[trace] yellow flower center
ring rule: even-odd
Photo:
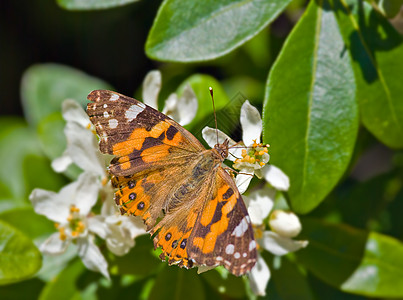
[[[68,226],[71,230],[71,233],[72,237],[77,237],[82,233],[85,231],[85,225],[82,221],[79,214],[80,210],[81,209],[77,208],[74,204],[70,208],[70,213],[67,218],[68,224],[69,222]],[[59,232],[59,239],[63,241],[67,239],[66,231],[65,227],[61,227],[59,223],[55,223],[56,230],[57,228]]]
[[[234,164],[239,164],[243,162],[253,164],[257,163],[262,167],[266,164],[262,161],[265,153],[268,153],[268,149],[269,145],[267,144],[265,145],[261,143],[257,143],[255,138],[253,145],[247,149],[243,149],[242,152],[242,158],[239,158],[234,161]],[[238,166],[234,166],[235,169]]]

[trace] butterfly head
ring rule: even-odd
[[[224,160],[227,158],[228,154],[228,148],[229,140],[225,140],[223,144],[219,144],[219,143],[214,146],[214,148],[219,154],[223,161]]]

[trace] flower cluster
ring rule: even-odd
[[[105,277],[109,278],[107,262],[94,241],[95,235],[104,240],[108,250],[117,255],[124,255],[135,245],[134,240],[136,236],[146,233],[144,226],[139,218],[121,215],[113,201],[113,190],[105,168],[112,157],[100,153],[93,126],[84,110],[74,100],[66,100],[63,104],[63,116],[66,121],[65,131],[67,147],[62,156],[52,162],[53,169],[58,172],[64,172],[72,162],[83,170],[76,180],[65,186],[57,193],[40,189],[33,190],[30,199],[37,213],[45,216],[54,222],[56,230],[40,247],[43,253],[51,255],[62,254],[72,242],[77,245],[78,255],[88,269],[102,273]],[[291,212],[276,210],[272,211],[277,191],[287,191],[290,185],[288,177],[278,168],[270,164],[269,145],[261,144],[262,120],[257,109],[247,101],[242,105],[240,119],[243,132],[242,141],[237,143],[220,130],[205,127],[201,133],[211,148],[217,143],[229,142],[229,160],[233,161],[233,168],[237,170],[235,180],[239,190],[242,194],[246,192],[251,180],[254,176],[267,181],[263,188],[247,193],[243,197],[248,210],[260,250],[266,250],[278,256],[297,250],[307,245],[307,241],[292,240],[301,230],[301,225],[297,216]],[[170,116],[183,126],[190,123],[197,113],[197,99],[191,87],[187,86],[180,98],[174,93],[166,100],[163,112]],[[270,271],[265,261],[259,254],[257,263],[249,275],[251,287],[257,295],[264,295],[267,284],[270,278]],[[145,103],[156,108],[161,84],[161,75],[159,71],[152,71],[146,77],[143,83],[143,98]],[[102,204],[100,213],[95,213],[94,205],[100,200]]]
[[[281,256],[307,246],[308,242],[304,241],[293,240],[300,232],[302,228],[298,218],[294,213],[280,210],[272,211],[277,191],[287,191],[290,183],[287,175],[274,165],[268,164],[270,157],[268,153],[269,145],[265,145],[260,142],[262,131],[262,121],[259,111],[247,101],[241,107],[240,121],[242,129],[242,142],[237,143],[224,133],[208,127],[204,128],[202,133],[204,138],[210,147],[214,147],[217,142],[222,144],[225,140],[229,140],[229,160],[233,161],[233,168],[240,171],[235,179],[238,188],[241,193],[245,193],[253,176],[264,179],[267,183],[262,189],[256,190],[243,196],[254,229],[255,237],[260,249],[266,250],[277,256]],[[265,261],[259,254],[256,265],[249,274],[250,285],[256,295],[265,295],[265,290],[270,278],[270,271]],[[269,217],[267,226],[272,230],[266,230],[265,220]]]

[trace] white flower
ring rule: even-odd
[[[186,85],[182,95],[179,99],[178,94],[172,93],[165,102],[165,105],[162,112],[170,117],[176,121],[183,126],[188,124],[192,121],[196,114],[198,107],[198,102],[195,94],[190,85]],[[159,92],[161,88],[161,74],[158,70],[154,70],[149,72],[146,76],[143,82],[143,93],[142,95],[144,103],[158,110],[158,98]]]
[[[270,224],[272,231],[265,230],[264,222],[272,209],[276,192],[273,188],[266,187],[253,192],[248,196],[243,196],[249,213],[254,230],[256,240],[260,247],[270,252],[275,255],[280,256],[296,251],[307,246],[308,241],[303,241],[293,240],[291,237],[298,235],[301,230],[301,225],[297,216],[291,212],[278,211],[276,210],[271,213]],[[250,285],[255,294],[264,296],[267,285],[270,278],[270,270],[262,257],[258,253],[258,258],[257,263],[249,275]]]
[[[107,268],[107,262],[94,242],[94,236],[91,232],[96,232],[98,229],[90,224],[90,212],[97,200],[100,186],[99,180],[93,173],[83,172],[77,180],[65,186],[57,193],[40,189],[34,189],[29,198],[33,205],[36,213],[43,215],[54,222],[58,232],[51,235],[40,247],[41,252],[46,254],[55,255],[63,253],[72,242],[78,245],[78,254],[87,268],[91,270],[101,272],[105,277],[109,278],[109,274]]]
[[[126,215],[122,216],[118,208],[114,202],[112,196],[106,198],[102,206],[101,215],[94,216],[93,218],[89,219],[89,224],[97,229],[95,233],[102,238],[106,240],[106,244],[109,250],[116,255],[122,256],[128,253],[131,248],[135,245],[134,239],[138,236],[147,233],[144,225],[141,219],[133,216]]]
[[[99,151],[98,142],[94,132],[93,126],[88,116],[78,102],[67,98],[62,105],[62,113],[63,117],[66,121],[66,125],[64,131],[67,142],[67,147],[62,156],[56,159],[52,163],[52,168],[57,172],[64,172],[70,164],[74,163],[83,170],[96,174],[102,178],[106,177],[106,166],[110,159],[110,156],[104,155]]]
[[[257,109],[248,102],[250,101],[245,101],[241,108],[240,122],[243,134],[241,143],[237,143],[224,133],[218,130],[218,142],[217,139],[217,130],[207,127],[204,128],[202,132],[203,137],[211,148],[217,143],[223,143],[226,139],[229,140],[229,154],[228,159],[234,161],[233,167],[239,170],[239,173],[236,177],[236,183],[238,188],[241,193],[245,192],[254,174],[259,178],[263,178],[278,190],[288,190],[289,186],[289,178],[279,168],[268,164],[270,157],[268,153],[268,145],[263,145],[260,141],[262,130],[262,120]]]

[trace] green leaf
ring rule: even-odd
[[[81,274],[85,271],[85,268],[81,261],[77,259],[72,263],[67,266],[56,278],[55,280],[51,281],[46,285],[41,294],[39,300],[57,299],[62,300],[64,299],[69,300],[75,297],[79,297],[80,293],[77,283]]]
[[[293,299],[306,300],[315,299],[311,290],[310,289],[309,284],[305,275],[299,270],[297,265],[285,257],[278,257],[274,259],[281,259],[280,267],[272,267],[270,268],[272,275],[272,280],[274,283],[277,294],[280,296],[280,299],[289,300]],[[270,290],[268,289],[269,297],[270,295]]]
[[[25,185],[24,174],[24,163],[29,154],[39,156],[42,154],[38,141],[34,132],[28,128],[22,122],[17,125],[8,127],[8,130],[4,130],[0,135],[0,160],[2,162],[2,166],[0,169],[0,182],[5,186],[7,186],[14,199],[24,199],[29,192],[29,188]]]
[[[5,222],[0,220],[0,284],[7,284],[23,280],[35,274],[41,268],[41,255],[39,251],[30,239],[17,229]]]
[[[167,0],[161,5],[146,43],[146,52],[149,57],[156,60],[184,62],[210,60],[228,53],[241,45],[256,35],[282,12],[291,0],[276,0],[270,1],[252,0],[244,1],[238,0],[202,1],[190,0],[192,1]]]
[[[186,85],[190,85],[193,90],[194,91],[198,101],[198,108],[196,116],[190,124],[186,125],[186,128],[189,128],[199,139],[201,136],[201,130],[210,123],[214,128],[214,113],[209,87],[213,88],[216,112],[218,113],[218,111],[226,106],[230,101],[221,84],[212,76],[201,74],[195,74],[184,80],[177,90],[177,93],[180,97]],[[224,125],[223,123],[218,125]]]
[[[281,168],[290,177],[289,197],[292,209],[299,213],[307,213],[318,205],[333,188],[342,176],[348,165],[352,154],[357,133],[358,121],[357,107],[354,96],[355,87],[351,63],[340,34],[334,14],[323,1],[312,1],[305,13],[288,38],[270,74],[267,84],[263,115],[263,126],[264,142],[270,144],[271,163]]]
[[[357,97],[362,121],[366,128],[378,139],[387,146],[395,148],[403,148],[403,86],[400,81],[403,68],[403,41],[401,36],[391,25],[388,20],[375,11],[370,4],[364,1],[334,0],[334,4],[341,30],[352,57],[357,87]]]
[[[144,277],[157,272],[157,271],[162,265],[161,261],[154,256],[152,252],[153,251],[153,244],[151,240],[149,234],[137,237],[135,241],[135,246],[131,249],[129,253],[123,256],[115,256],[109,260],[109,267],[111,274],[132,274],[138,277]]]
[[[110,89],[109,85],[99,79],[88,75],[80,71],[67,66],[55,64],[39,64],[31,67],[24,74],[21,87],[22,101],[25,115],[29,123],[36,126],[41,119],[56,111],[61,111],[61,105],[64,100],[68,98],[73,99],[77,101],[84,106],[87,102],[86,96],[93,90],[98,89]]]
[[[153,287],[149,296],[149,299],[157,300],[168,299],[173,299],[177,300],[184,299],[189,299],[189,297],[195,300],[201,300],[205,299],[205,296],[203,286],[197,274],[195,269],[187,270],[178,268],[177,266],[166,266],[159,274],[156,279]]]
[[[17,228],[27,236],[32,239],[34,239],[45,235],[49,235],[55,231],[54,223],[50,221],[43,216],[39,215],[34,212],[33,208],[27,207],[12,210],[0,213],[0,219]]]
[[[231,275],[227,270],[222,270],[214,269],[200,274],[200,277],[207,281],[208,284],[215,288],[215,290],[219,293],[232,298],[241,298],[246,296],[245,284],[242,278]]]
[[[0,287],[0,292],[3,299],[37,299],[41,291],[44,286],[44,282],[37,278],[32,278],[34,279],[27,280],[20,282],[3,286]]]
[[[403,0],[380,0],[379,3],[379,5],[383,12],[387,18],[394,18],[399,12],[403,4]]]
[[[312,219],[305,219],[303,223],[303,232],[300,238],[309,240],[308,247],[296,253],[298,260],[304,264],[313,274],[325,282],[346,292],[375,297],[403,297],[403,244],[394,238],[374,232],[367,232],[344,225],[335,225]]]
[[[57,3],[63,8],[69,10],[90,10],[107,9],[121,6],[138,1],[139,0],[88,0],[84,1],[80,0],[57,0]]]

